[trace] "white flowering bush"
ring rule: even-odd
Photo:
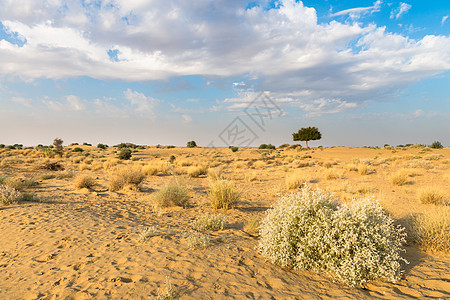
[[[16,203],[21,197],[21,195],[19,191],[18,191],[14,188],[7,185],[0,185],[0,204],[4,205],[8,205]]]
[[[393,224],[393,220],[387,215],[379,204],[367,198],[355,203],[342,205],[328,193],[319,189],[314,190],[306,184],[300,192],[283,196],[277,204],[267,211],[265,216],[260,225],[260,240],[257,249],[271,262],[286,267],[291,267],[298,270],[310,270],[327,275],[336,280],[352,286],[362,285],[371,280],[383,278],[393,282],[397,281],[401,275],[401,262],[407,262],[399,255],[406,236],[403,228],[397,227]]]

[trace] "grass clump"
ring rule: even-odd
[[[401,170],[395,173],[390,176],[390,180],[393,185],[401,186],[405,185],[409,182],[409,178],[408,174],[405,170]]]
[[[296,189],[301,188],[303,184],[307,183],[309,181],[306,175],[303,173],[297,171],[291,174],[287,174],[285,180],[287,189]]]
[[[16,189],[10,186],[6,185],[0,185],[0,203],[3,205],[9,205],[17,203],[20,200],[21,196],[20,192]]]
[[[249,218],[245,223],[244,228],[243,226],[243,231],[251,235],[255,235],[254,236],[258,235],[259,221],[255,218]]]
[[[143,228],[141,232],[139,232],[137,240],[139,242],[143,242],[149,239],[157,234],[157,227],[153,226],[149,226],[144,228]]]
[[[109,184],[109,189],[112,191],[117,191],[124,188],[125,186],[129,186],[133,189],[138,189],[141,182],[145,179],[145,175],[142,170],[142,168],[137,166],[121,166],[116,168],[112,170],[110,177]]]
[[[214,180],[219,180],[223,178],[223,168],[219,167],[215,167],[217,168],[209,168],[207,172],[207,175],[209,179]]]
[[[56,177],[56,175],[52,174],[41,174],[39,178],[41,179],[39,180],[47,180],[52,179]]]
[[[91,189],[96,183],[94,178],[90,176],[85,174],[80,174],[82,175],[77,176],[74,181],[74,187],[77,189],[82,189],[84,188]]]
[[[443,192],[434,188],[432,188],[428,187],[420,191],[419,197],[420,201],[424,204],[433,204],[438,205],[443,204],[445,203],[444,198],[445,196]]]
[[[167,207],[176,206],[187,207],[189,203],[189,196],[186,187],[182,185],[176,181],[169,182],[169,184],[163,187],[157,192],[153,196],[154,202],[156,207]]]
[[[204,234],[199,232],[193,232],[188,234],[187,233],[186,240],[187,244],[190,249],[203,249],[208,248],[211,242],[209,235]]]
[[[229,209],[235,205],[238,201],[240,197],[239,193],[236,190],[236,188],[233,182],[226,180],[218,180],[216,181],[211,181],[210,186],[209,197],[213,208],[218,209]]]
[[[188,176],[193,177],[191,178],[196,178],[202,175],[206,175],[207,173],[207,168],[204,166],[192,166],[188,168],[187,172]]]
[[[266,212],[265,218],[261,222],[260,233],[261,237],[257,249],[270,261],[285,267],[291,267],[298,270],[311,270],[318,273],[322,273],[336,280],[351,286],[363,285],[369,281],[381,278],[394,282],[400,279],[401,273],[401,261],[406,262],[399,254],[402,245],[405,241],[404,229],[394,226],[393,221],[384,211],[379,204],[367,198],[350,204],[341,204],[328,193],[318,189],[314,190],[308,186],[304,186],[297,194],[290,194],[281,198],[279,202]]]
[[[450,207],[446,206],[438,206],[424,213],[414,215],[411,219],[410,226],[410,230],[413,236],[414,241],[425,251],[433,253],[450,253]]]
[[[221,215],[220,214],[216,215],[211,215],[207,213],[202,215],[192,224],[192,225],[194,229],[201,230],[209,230],[216,231],[223,230],[226,223],[226,219]]]

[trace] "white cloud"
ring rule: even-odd
[[[391,11],[390,18],[393,19],[398,19],[403,15],[405,14],[410,10],[412,6],[409,4],[401,2],[398,8]]]
[[[279,9],[267,9],[257,6],[246,10],[240,1],[219,0],[187,1],[177,0],[155,1],[102,0],[85,2],[84,6],[79,1],[46,0],[24,1],[0,0],[0,20],[10,33],[17,33],[26,43],[21,47],[0,39],[0,74],[31,80],[38,78],[62,78],[84,76],[105,80],[143,81],[168,79],[174,76],[232,77],[238,84],[244,76],[246,87],[251,86],[256,90],[269,90],[276,99],[288,99],[297,104],[303,101],[311,103],[317,99],[340,99],[349,103],[358,103],[388,96],[418,80],[450,70],[450,37],[430,35],[418,40],[387,32],[385,28],[374,25],[364,26],[357,23],[342,23],[334,21],[324,24],[318,24],[316,10],[293,0],[281,0]],[[158,100],[130,90],[124,93],[136,113],[150,116]],[[351,14],[355,16],[375,12],[380,9],[381,1],[376,1],[373,6],[337,12],[333,15]],[[392,16],[398,18],[410,9],[410,4],[402,3]],[[112,61],[107,54],[110,49],[118,50],[118,61]],[[235,108],[243,105],[236,102]],[[58,103],[49,104],[58,107]]]
[[[381,6],[382,2],[381,0],[377,0],[373,5],[374,6],[364,7],[360,7],[343,10],[335,13],[331,14],[331,17],[341,16],[345,15],[349,15],[351,19],[357,19],[362,15],[371,13],[379,11]]]
[[[442,27],[447,20],[449,16],[447,15],[445,16],[443,16],[441,22]]]
[[[151,119],[155,119],[155,110],[154,112],[155,107],[159,102],[159,100],[145,95],[136,91],[132,91],[131,89],[127,89],[124,93],[125,97],[130,103],[133,108],[134,108],[134,112],[141,116],[145,116]]]
[[[73,112],[78,111],[82,111],[86,109],[86,100],[81,99],[77,96],[73,95],[69,95],[65,97],[64,101],[55,101],[46,99],[42,100],[43,105],[44,104],[50,109],[54,111],[60,112],[71,111]]]
[[[188,124],[192,122],[192,117],[190,115],[184,114],[183,113],[182,118],[183,123]]]
[[[31,99],[27,98],[19,97],[12,97],[11,100],[12,101],[23,105],[27,107],[31,107],[32,106],[31,103]]]

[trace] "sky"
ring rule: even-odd
[[[116,144],[123,142],[150,145],[158,144],[183,146],[192,139],[200,146],[257,146],[262,143],[278,145],[292,142],[292,133],[304,127],[317,126],[322,134],[322,140],[310,142],[310,146],[378,146],[412,143],[429,144],[437,140],[450,147],[450,0],[425,1],[421,0],[390,1],[310,0],[249,1],[227,0],[80,0],[0,0],[0,143],[32,145],[51,144],[55,137],[63,138],[65,144],[77,142]]]

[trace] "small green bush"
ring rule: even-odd
[[[401,273],[401,262],[406,262],[399,254],[402,245],[405,241],[404,229],[394,226],[393,221],[384,211],[379,203],[366,199],[350,204],[341,204],[329,194],[319,189],[315,190],[305,185],[299,193],[287,195],[281,198],[279,202],[266,212],[266,216],[261,223],[258,250],[270,261],[284,267],[288,266],[298,270],[311,270],[315,272],[324,274],[351,286],[363,285],[369,281],[381,278],[394,282],[400,279]]]
[[[129,160],[131,158],[132,154],[131,150],[127,148],[125,148],[121,150],[118,155],[118,158],[122,160]]]
[[[188,142],[187,143],[187,148],[193,148],[197,147],[197,145],[195,141],[190,141]]]
[[[201,230],[209,230],[216,231],[223,230],[226,223],[226,219],[221,215],[220,214],[216,215],[211,215],[207,213],[202,215],[192,224],[192,225],[194,229]]]
[[[437,149],[442,149],[443,147],[442,143],[438,141],[434,141],[430,146],[430,148]]]
[[[233,146],[228,147],[230,148],[232,152],[237,152],[239,149],[239,147]]]
[[[79,147],[75,147],[72,151],[73,152],[83,152],[83,149]]]

